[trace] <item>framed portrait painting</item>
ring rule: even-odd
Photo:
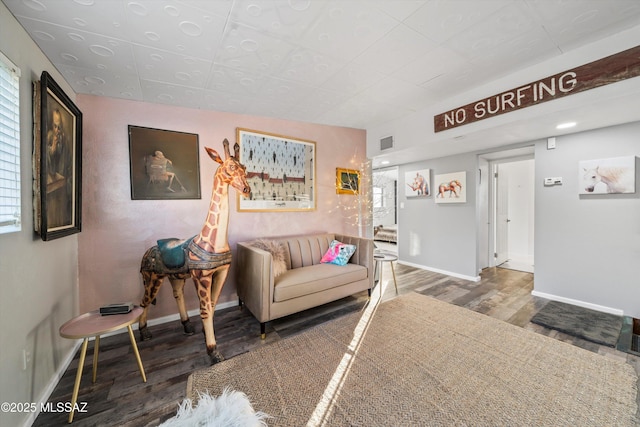
[[[131,188],[131,200],[184,199],[201,199],[200,184],[198,141],[198,134],[156,129],[129,125],[128,129],[129,137]]]
[[[39,82],[34,82],[34,230],[46,241],[81,232],[81,177],[82,139],[82,113],[48,73],[44,71]]]
[[[336,194],[343,194],[358,195],[360,190],[360,171],[352,169],[336,168]]]
[[[237,141],[240,146],[240,161],[246,167],[247,179],[251,188],[251,194],[246,197],[238,194],[238,211],[313,211],[316,207],[315,166],[316,162],[315,153],[316,144],[312,141],[247,129],[237,128]]]

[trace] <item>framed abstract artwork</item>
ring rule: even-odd
[[[200,199],[199,145],[197,134],[133,126],[128,126],[129,140],[131,195],[131,200],[178,199]]]
[[[436,203],[466,203],[466,171],[452,173],[435,175],[434,177],[435,199]]]
[[[238,211],[315,211],[316,205],[315,168],[316,160],[315,155],[316,143],[312,141],[247,129],[237,128],[237,140],[240,146],[240,162],[247,168],[247,179],[251,188],[251,194],[246,197],[238,194]]]
[[[34,177],[34,228],[44,242],[81,232],[82,135],[82,113],[54,80],[48,72],[44,71],[39,82],[34,82],[34,147],[33,151]]]

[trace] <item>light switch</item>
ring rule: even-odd
[[[562,185],[563,179],[562,177],[547,177],[545,178],[544,179],[544,185],[547,186]]]

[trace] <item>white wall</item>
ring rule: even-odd
[[[535,141],[535,172],[534,227],[522,231],[523,244],[512,251],[530,253],[532,245],[535,260],[534,293],[541,296],[612,312],[620,312],[633,317],[640,317],[640,195],[640,122],[556,137],[557,149],[546,150],[546,140]],[[432,183],[434,174],[466,170],[468,183],[467,204],[435,204],[432,196],[426,199],[407,199],[399,193],[399,254],[400,262],[450,274],[454,276],[473,279],[481,262],[476,230],[479,210],[475,203],[478,162],[476,154],[470,153],[403,165],[399,169],[399,187],[404,185],[404,172],[430,167]],[[636,194],[579,195],[578,161],[622,156],[639,156],[636,160]],[[521,167],[521,177],[513,180],[516,186],[532,179],[529,167]],[[543,177],[563,177],[563,185],[550,187],[543,186]],[[522,205],[532,203],[531,195],[523,195]]]
[[[405,188],[405,172],[428,168],[431,172],[432,194],[427,198],[413,198],[407,199],[404,192],[399,192],[398,240],[399,244],[399,260],[404,263],[473,280],[477,278],[478,269],[477,265],[476,201],[477,155],[470,153],[403,165],[399,169],[398,188]],[[466,171],[467,185],[467,203],[438,204],[434,203],[435,186],[439,184],[434,181],[434,175]]]
[[[640,318],[640,165],[636,158],[636,193],[611,195],[579,195],[578,161],[625,156],[640,156],[640,122],[629,124],[558,137],[556,149],[546,150],[546,140],[536,144],[535,155],[536,184],[535,197],[535,269],[534,288],[536,292],[557,298],[565,298],[580,303],[592,304],[623,311],[627,315]],[[544,187],[543,177],[563,177],[562,186]]]
[[[33,231],[32,174],[31,160],[32,146],[32,81],[37,80],[43,70],[47,70],[71,99],[75,101],[75,94],[0,1],[0,51],[21,69],[20,90],[22,232],[0,235],[0,354],[0,402],[37,402],[46,392],[73,346],[75,341],[61,338],[58,333],[59,326],[77,313],[78,300],[77,234],[44,243]],[[0,426],[17,426],[27,421],[30,413],[10,413],[0,412]],[[23,349],[30,353],[31,360],[27,365],[27,370],[23,369]]]

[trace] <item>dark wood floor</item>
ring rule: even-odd
[[[76,413],[73,424],[77,426],[155,426],[173,415],[185,395],[187,378],[194,370],[207,367],[208,363],[199,318],[194,318],[198,332],[192,336],[184,336],[179,321],[152,327],[153,340],[138,343],[147,376],[146,384],[141,381],[127,333],[101,339],[97,383],[91,384],[92,343],[86,359],[78,401],[87,403],[87,413]],[[533,285],[533,274],[499,268],[490,268],[481,272],[481,282],[472,282],[403,265],[395,265],[400,295],[414,291],[503,320],[510,323],[597,353],[629,363],[639,372],[640,364],[638,357],[576,338],[530,323],[530,318],[546,304],[546,300],[531,296]],[[269,323],[265,341],[259,338],[259,324],[248,312],[230,308],[216,312],[216,334],[219,350],[227,359],[287,337],[326,321],[363,308],[367,302],[367,292],[363,293]],[[79,358],[77,354],[50,398],[50,402],[70,402]],[[41,413],[33,425],[49,427],[67,425],[67,413]],[[385,267],[383,281],[386,285],[382,301],[396,297],[390,269]]]

